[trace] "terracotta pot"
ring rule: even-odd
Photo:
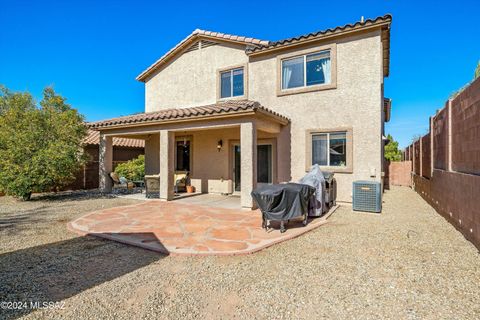
[[[195,191],[195,187],[193,186],[186,186],[187,192],[188,193],[194,193]]]

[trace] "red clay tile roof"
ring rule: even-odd
[[[332,29],[331,28],[324,30],[316,32],[306,34],[295,37],[280,40],[276,41],[271,41],[266,44],[263,44],[259,46],[251,47],[246,48],[247,54],[250,53],[260,52],[269,49],[283,46],[315,38],[321,38],[329,35],[360,28],[379,24],[387,22],[391,22],[392,16],[388,14],[374,19],[369,19],[362,21],[364,22],[359,21],[352,24],[347,24],[343,26],[339,26]]]
[[[113,146],[123,147],[140,148],[144,148],[145,144],[144,140],[140,139],[131,139],[114,137],[113,140]],[[100,137],[100,132],[94,130],[88,129],[88,134],[86,138],[84,140],[84,144],[87,145],[99,145]]]
[[[179,108],[167,109],[156,112],[143,113],[95,122],[88,123],[89,128],[93,129],[97,129],[138,123],[159,122],[166,120],[181,119],[189,119],[202,118],[210,116],[223,115],[233,115],[248,112],[263,112],[277,118],[283,122],[288,122],[289,119],[281,115],[262,106],[259,102],[247,100],[230,100],[214,104],[203,106],[184,108]]]
[[[149,75],[166,62],[169,58],[182,50],[188,46],[186,45],[193,43],[196,39],[207,38],[205,39],[215,40],[215,39],[232,42],[237,42],[243,43],[250,46],[267,45],[270,41],[266,41],[249,37],[226,34],[218,32],[208,31],[199,29],[195,29],[191,34],[181,41],[174,47],[166,53],[145,70],[135,78],[139,81],[145,81]]]

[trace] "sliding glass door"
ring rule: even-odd
[[[257,146],[257,183],[272,183],[272,144],[263,144]]]

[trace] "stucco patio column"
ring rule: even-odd
[[[99,151],[99,187],[102,192],[112,192],[112,180],[109,175],[112,171],[113,161],[113,151],[112,136],[106,136],[102,133],[100,134]]]
[[[241,162],[241,204],[243,208],[253,208],[253,201],[251,195],[252,190],[256,187],[256,183],[257,149],[257,145],[256,128],[255,123],[248,122],[250,123],[242,123],[240,130],[240,146],[241,154],[240,152]]]
[[[291,173],[291,125],[289,124],[281,127],[281,132],[277,135],[277,183],[284,182],[288,182],[292,180]]]
[[[174,188],[173,184],[174,174],[174,142],[175,144],[174,132],[166,130],[161,130],[160,133],[160,193],[160,199],[167,201],[172,200],[174,196]]]

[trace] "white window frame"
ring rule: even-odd
[[[330,61],[332,64],[331,49],[327,49],[325,50],[324,50],[313,52],[307,54],[299,55],[292,57],[281,59],[281,74],[280,76],[282,80],[283,78],[283,62],[291,60],[297,59],[300,57],[304,58],[303,59],[303,86],[290,88],[283,88],[283,80],[281,83],[281,90],[283,91],[288,90],[292,90],[317,86],[321,86],[330,85],[330,83],[315,84],[311,85],[307,85],[307,70],[306,57],[310,55],[313,55],[325,52],[328,52]],[[332,76],[332,72],[330,69],[330,79]]]
[[[330,43],[328,44],[306,49],[279,55],[276,58],[277,71],[276,72],[276,95],[278,97],[296,94],[310,93],[312,92],[336,89],[337,87],[337,43]],[[282,60],[320,52],[328,50],[330,53],[330,83],[326,84],[321,84],[299,87],[288,89],[282,89]]]
[[[219,97],[220,95],[220,99],[227,99],[232,98],[243,97],[245,94],[245,70],[243,66],[241,67],[233,68],[228,70],[220,71],[220,89],[219,87],[220,92]],[[243,86],[243,94],[235,96],[233,94],[233,72],[237,70],[242,70]],[[230,73],[230,96],[222,97],[221,93],[222,83],[222,75],[226,73]]]

